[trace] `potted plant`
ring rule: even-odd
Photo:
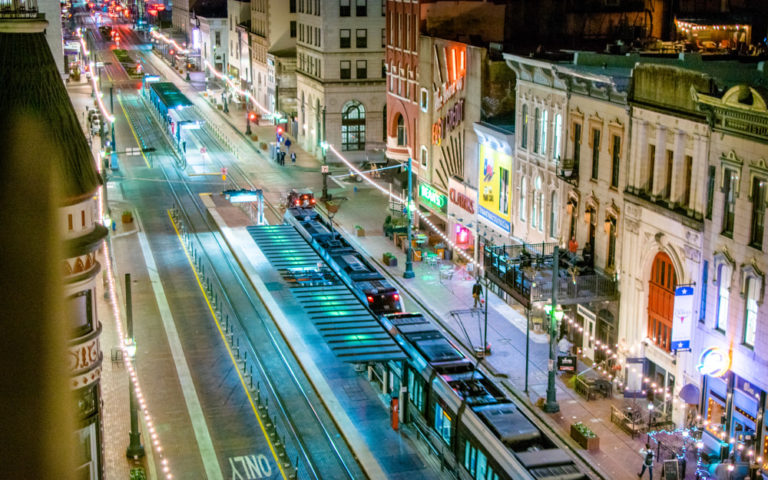
[[[355,225],[355,227],[356,233],[358,237],[363,237],[365,236],[365,232],[364,228],[359,225]]]
[[[122,212],[122,223],[131,223],[133,220],[132,212],[129,210],[127,210]]]
[[[580,422],[571,425],[570,434],[572,438],[576,441],[578,445],[587,450],[595,450],[599,449],[599,437],[587,426]]]

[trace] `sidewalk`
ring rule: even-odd
[[[623,398],[616,394],[613,398],[587,401],[561,380],[557,378],[557,397],[561,410],[559,414],[547,415],[535,406],[537,400],[546,396],[548,357],[548,334],[530,333],[529,394],[523,393],[525,382],[526,319],[524,312],[508,305],[495,295],[490,295],[488,313],[488,339],[493,351],[485,363],[506,384],[519,394],[561,438],[583,456],[584,460],[600,471],[605,479],[617,480],[636,478],[642,459],[639,453],[644,444],[645,436],[631,437],[610,422],[610,406],[623,404]],[[453,310],[468,310],[472,308],[471,288],[475,279],[457,267],[452,279],[441,279],[438,269],[420,262],[414,262],[415,279],[403,280],[405,256],[383,233],[382,226],[387,213],[385,196],[364,182],[348,185],[329,179],[329,190],[336,196],[346,196],[350,201],[344,202],[335,218],[345,229],[349,238],[357,241],[380,266],[391,274],[402,289],[411,293],[418,304],[408,304],[407,309],[431,311],[445,323],[462,344],[481,345],[479,340],[483,317],[466,313],[460,315],[461,325],[449,314]],[[285,168],[300,179],[299,172],[319,173],[321,161],[304,151],[293,138],[290,151],[297,153],[297,162],[293,166],[288,158],[285,167],[278,167],[267,153],[258,148],[259,142],[274,142],[276,126],[270,125],[250,126],[259,141],[255,142],[245,136],[246,110],[233,105],[228,114],[220,111],[207,100],[195,94],[200,92],[202,86],[185,82],[183,76],[176,73],[175,83],[186,85],[179,87],[201,110],[212,125],[233,149],[241,165],[263,164],[265,159],[275,170]],[[582,451],[569,437],[570,425],[579,421],[587,425],[600,437],[600,450],[593,452]],[[380,260],[384,252],[392,252],[398,259],[398,267],[383,267]],[[366,230],[366,237],[354,237],[354,225],[361,225]],[[283,200],[273,193],[266,198],[273,203]],[[168,66],[167,75],[175,75]],[[226,124],[216,127],[217,120]],[[252,176],[255,182],[262,183],[260,179]],[[294,184],[301,187],[303,179]],[[688,468],[689,478],[693,469]]]

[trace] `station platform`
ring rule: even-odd
[[[423,444],[414,441],[407,426],[401,426],[397,432],[392,427],[389,396],[377,390],[359,366],[366,362],[398,360],[404,357],[398,346],[381,327],[375,319],[346,288],[333,280],[335,276],[319,257],[293,227],[273,225],[255,226],[246,211],[230,203],[220,194],[202,194],[201,199],[295,356],[324,403],[368,477],[374,479],[444,478],[437,462],[425,462]],[[295,273],[303,269],[314,272],[313,278],[305,277],[303,285],[298,284]],[[329,315],[341,315],[343,321],[334,326],[327,320]],[[283,242],[284,249],[276,248],[275,241]]]

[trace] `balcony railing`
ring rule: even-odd
[[[506,245],[486,247],[484,255],[484,267],[488,278],[500,288],[528,309],[535,302],[550,301],[552,294],[552,268],[554,244],[539,244]],[[570,256],[563,251],[560,260],[558,280],[558,303],[565,305],[593,301],[616,299],[618,292],[617,282],[615,278],[593,270],[589,269],[582,274],[576,269],[571,268]]]
[[[21,18],[37,18],[39,12],[36,0],[27,0],[23,1],[19,0],[0,0],[0,19]]]

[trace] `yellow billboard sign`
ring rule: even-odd
[[[478,191],[479,209],[478,214],[506,232],[511,232],[511,191],[512,157],[502,152],[493,149],[483,143],[479,150],[479,163],[480,170],[478,179],[479,187]]]

